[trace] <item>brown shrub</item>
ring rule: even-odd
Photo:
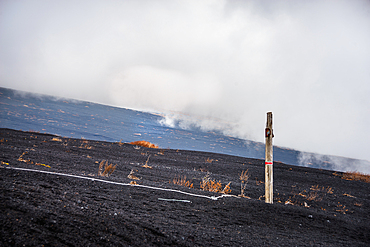
[[[145,164],[146,165],[144,165],[141,167],[152,169],[152,167],[148,165],[148,160],[149,162],[150,154],[149,156]]]
[[[230,186],[231,182],[229,182],[221,192],[221,193],[226,194],[230,194],[231,193],[231,189]]]
[[[207,174],[202,180],[200,183],[200,189],[207,191],[214,192],[223,193],[227,194],[231,192],[230,185],[230,183],[226,185],[224,189],[222,189],[222,184],[220,181],[216,182],[215,180],[211,180],[209,177],[209,174]]]
[[[103,161],[100,162],[99,166],[99,170],[98,175],[100,176],[104,176],[108,177],[109,176],[113,173],[116,168],[116,164],[114,167],[113,164],[108,165],[108,161],[103,160]]]
[[[176,176],[172,181],[173,184],[175,184],[191,188],[193,188],[193,183],[192,183],[188,180],[187,182],[186,177],[187,176],[181,176],[177,178]],[[171,181],[170,182],[171,184]]]
[[[242,171],[239,178],[241,181],[241,194],[238,196],[245,197],[245,194],[244,194],[247,183],[250,176],[248,173],[248,168],[246,171]]]
[[[62,139],[61,139],[57,137],[54,137],[50,140],[55,141],[62,142]]]
[[[200,188],[205,191],[216,192],[221,192],[222,186],[221,182],[220,181],[216,182],[215,180],[210,180],[206,182],[204,181],[203,180],[200,184]]]
[[[130,173],[127,177],[130,179],[136,180],[140,180],[141,179],[136,176],[132,174],[134,174],[134,169],[132,169]]]
[[[212,163],[213,161],[213,159],[208,158],[204,161],[207,163]]]
[[[346,172],[342,175],[342,179],[350,180],[363,181],[363,182],[370,183],[370,175],[358,172]]]
[[[158,146],[149,142],[145,141],[136,141],[134,142],[130,142],[129,144],[140,146],[150,148],[158,148]]]
[[[318,194],[318,192],[313,192],[311,191],[307,196],[306,200],[307,199],[309,201],[321,201],[322,199]]]

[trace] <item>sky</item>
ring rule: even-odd
[[[263,142],[267,111],[273,111],[274,145],[312,152],[370,160],[370,0],[270,1],[206,0],[202,1],[150,0],[122,1],[106,0],[53,1],[39,0],[0,0],[0,86],[25,91],[90,101],[127,108],[165,113],[166,117],[164,123],[170,126],[176,119],[185,128],[194,124],[206,130],[216,129],[233,136]]]

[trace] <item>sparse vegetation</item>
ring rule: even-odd
[[[158,148],[158,146],[149,142],[145,141],[134,141],[136,142],[131,142],[128,144],[137,145],[135,146],[140,146],[150,148]]]
[[[48,168],[52,168],[50,166],[42,163],[35,162],[35,163],[29,159],[24,159],[23,156],[29,152],[23,152],[19,158],[16,160],[27,163],[28,164],[33,164],[46,167]]]
[[[107,177],[111,175],[114,171],[116,168],[116,164],[114,167],[113,164],[108,165],[108,161],[104,160],[100,162],[99,167],[98,175],[100,176],[104,176]]]
[[[25,162],[25,163],[29,163],[32,161],[28,159],[29,160],[24,159],[23,156],[29,152],[23,152],[19,158],[18,157],[18,161]]]
[[[356,198],[356,197],[351,195],[347,193],[344,193],[343,195],[354,198]]]
[[[231,189],[230,186],[231,182],[229,182],[224,188],[221,192],[221,193],[226,194],[230,194],[231,193]]]
[[[152,169],[152,167],[148,165],[149,160],[150,156],[150,154],[146,162],[142,167]]]
[[[349,209],[345,207],[347,206],[341,204],[338,202],[337,208],[339,208],[335,210],[335,211],[345,214],[349,212]]]
[[[52,168],[48,165],[40,163],[36,163],[35,165],[43,166],[48,168]]]
[[[319,197],[318,192],[314,191],[316,192],[311,191],[311,193],[310,191],[306,198],[308,201],[321,201],[322,199],[323,198]]]
[[[171,182],[170,180],[170,184],[172,182],[174,184],[187,187],[192,188],[193,188],[193,183],[190,182],[192,181],[186,180],[186,176],[181,176],[179,177],[175,177]]]
[[[342,175],[342,179],[350,180],[361,181],[368,183],[370,183],[370,175],[358,172],[346,172]]]
[[[134,175],[134,169],[132,169],[130,173],[127,177],[130,179],[136,180],[140,180],[140,178],[138,178],[138,177]]]
[[[207,163],[212,163],[213,161],[213,159],[210,159],[209,157],[204,161]]]
[[[79,148],[90,149],[88,150],[93,149],[93,147],[88,145],[89,144],[84,143],[86,144],[82,143],[81,142],[81,146],[79,146]]]
[[[250,176],[248,173],[248,168],[246,171],[242,171],[239,177],[239,178],[241,181],[241,194],[238,196],[242,197],[246,197],[245,194],[245,190],[248,180]]]
[[[222,185],[220,181],[216,182],[215,180],[210,179],[210,175],[208,172],[207,174],[204,178],[203,176],[201,183],[200,181],[200,189],[207,191],[220,193],[224,193],[226,194],[231,192],[230,186],[230,182],[228,185],[226,185],[224,189],[222,189]]]
[[[332,187],[328,186],[326,189],[323,185],[323,187],[319,187],[319,185],[314,185],[316,186],[311,186],[310,190],[315,191],[319,191],[324,192],[329,194],[333,194],[334,191]]]
[[[264,184],[264,182],[260,180],[257,179],[257,176],[256,179],[256,185],[258,186],[262,184]]]

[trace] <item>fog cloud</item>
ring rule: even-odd
[[[365,0],[331,1],[115,1],[44,1],[38,0],[18,1],[2,0],[0,6],[0,86],[34,92],[86,100],[136,109],[167,112],[167,123],[180,120],[184,125],[195,124],[205,129],[214,128],[239,137],[263,141],[266,111],[274,111],[275,144],[305,151],[344,156],[370,160],[369,144],[370,136],[368,129],[370,125],[369,107],[370,79],[370,2]]]

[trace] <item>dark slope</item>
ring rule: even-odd
[[[226,155],[181,150],[135,149],[133,145],[76,139],[63,138],[50,135],[1,129],[0,144],[1,155],[0,232],[2,246],[141,246],[305,246],[368,246],[370,242],[369,210],[370,206],[369,183],[341,179],[340,174],[329,171],[274,163],[274,205],[267,204],[259,199],[264,193],[264,162],[260,160]],[[250,176],[245,194],[251,198],[226,197],[215,200],[168,191],[109,183],[59,175],[12,169],[23,168],[76,175],[128,184],[132,180],[126,176],[133,170],[140,180],[134,180],[140,185],[179,190],[197,195],[218,196],[223,194],[199,190],[199,183],[207,174],[224,185],[231,182],[231,194],[237,196],[240,192],[239,173],[248,169]],[[99,164],[103,159],[118,166],[110,177],[97,176]],[[174,177],[185,176],[193,181],[194,189],[168,183]],[[147,158],[150,168],[143,168]]]

